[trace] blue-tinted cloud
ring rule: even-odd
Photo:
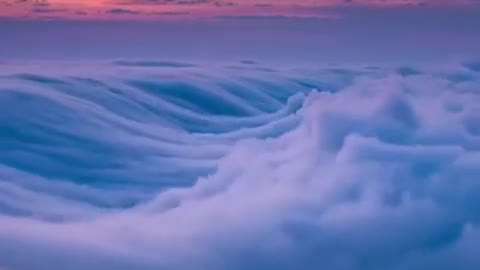
[[[1,66],[0,101],[3,112],[0,116],[0,266],[9,269],[213,269],[343,269],[348,270],[383,269],[477,269],[480,265],[477,253],[479,247],[480,149],[479,73],[460,65],[433,69],[427,66],[408,65],[397,68],[363,68],[346,66],[286,69],[278,66],[275,73],[257,72],[258,65],[242,65],[242,69],[229,70],[213,64],[183,69],[174,68],[144,69],[93,62],[80,64],[43,62],[39,64]],[[470,80],[451,80],[457,74],[468,74]]]

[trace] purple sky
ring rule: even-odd
[[[239,9],[252,1],[237,1],[245,5],[235,5],[239,11],[227,13],[227,8],[221,9],[207,18],[184,14],[170,15],[178,18],[171,20],[139,20],[127,16],[121,19],[91,18],[80,20],[58,16],[59,11],[41,19],[32,17],[5,17],[0,20],[0,34],[2,38],[2,47],[0,51],[0,60],[120,58],[202,59],[206,60],[243,59],[307,61],[396,61],[403,60],[407,61],[475,57],[480,47],[480,1],[427,1],[423,4],[416,3],[400,4],[396,1],[381,1],[384,5],[372,5],[370,1],[341,1],[349,4],[330,4],[337,1],[311,1],[311,5],[296,5],[285,9],[287,1],[278,6],[264,0],[266,6],[275,6],[269,14],[261,13],[266,8],[257,3],[258,7],[249,9]],[[293,14],[280,11],[284,10],[298,10]],[[44,7],[56,7],[50,3]],[[333,13],[334,17],[322,16]],[[195,4],[183,4],[190,7]]]

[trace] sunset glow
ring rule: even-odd
[[[330,18],[338,17],[332,9],[336,8],[361,7],[398,7],[407,6],[411,7],[438,6],[454,6],[475,5],[475,0],[393,0],[389,1],[375,0],[359,0],[355,1],[335,0],[302,0],[298,1],[286,0],[282,1],[266,0],[105,0],[101,1],[55,0],[1,0],[0,5],[0,17],[12,19],[97,19],[120,20],[129,19],[140,20],[185,19],[212,18],[218,16],[282,16]]]

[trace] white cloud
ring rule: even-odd
[[[32,215],[6,213],[0,219],[0,263],[14,269],[51,269],[52,264],[59,269],[333,269],[477,269],[480,264],[475,252],[478,248],[480,181],[480,133],[478,82],[479,74],[469,70],[470,81],[451,81],[449,75],[458,71],[423,71],[407,77],[386,69],[368,70],[351,68],[307,72],[284,71],[266,77],[256,72],[243,74],[256,79],[256,88],[242,88],[242,101],[235,106],[255,106],[257,91],[264,91],[275,105],[280,99],[275,91],[308,92],[299,110],[285,110],[272,114],[261,113],[243,118],[200,113],[202,106],[222,106],[212,101],[233,100],[235,88],[224,88],[222,92],[211,92],[211,88],[235,80],[244,84],[251,81],[228,74],[216,77],[205,71],[206,80],[196,78],[180,71],[171,71],[187,85],[180,92],[211,95],[209,101],[194,99],[183,105],[161,90],[157,93],[111,81],[104,83],[121,85],[121,93],[106,100],[99,98],[104,92],[75,99],[66,91],[56,102],[79,106],[72,110],[80,115],[73,128],[81,136],[101,141],[100,146],[113,145],[112,159],[125,165],[122,169],[128,175],[125,194],[102,188],[104,180],[115,175],[99,170],[100,184],[91,183],[89,188],[71,184],[56,188],[58,195],[48,191],[47,179],[40,180],[33,177],[16,181],[15,176],[1,179],[22,189],[33,190],[47,197],[62,196],[61,190],[70,190],[65,200],[57,200],[57,211],[64,212],[66,221],[46,221],[34,216],[46,214],[40,207],[50,207],[52,201],[28,193],[8,193],[0,186],[0,205],[1,212],[8,198],[15,198],[9,206],[13,212],[33,198],[40,200],[29,209]],[[149,125],[120,115],[125,107],[113,107],[114,102],[126,96],[140,106],[161,101],[175,109],[160,111]],[[105,191],[105,200],[121,201],[124,196],[138,197],[127,189],[150,184],[157,183],[153,198],[144,197],[133,207],[126,209],[113,202],[115,208],[101,207],[92,203],[101,191]],[[212,125],[236,126],[232,133],[190,134],[176,130],[165,129],[166,135],[147,133],[150,128],[161,130],[166,123],[190,126],[201,125],[208,114]],[[202,167],[210,173],[198,179],[194,185],[182,188],[161,188],[149,172],[156,172],[161,176],[170,172],[161,166],[169,166],[175,181],[182,181],[181,176]],[[305,84],[292,84],[292,77],[305,79],[306,73],[312,86],[328,85],[329,91],[309,91]],[[88,132],[89,120],[110,128],[110,135]],[[197,112],[203,116],[182,115],[181,106]],[[166,116],[166,112],[188,120],[180,123]],[[114,147],[120,140],[130,156]],[[149,156],[143,166],[133,160]],[[273,87],[266,82],[289,86],[285,89]],[[69,217],[67,213],[84,217],[80,221]],[[166,164],[165,153],[176,159]],[[72,204],[71,199],[90,206]],[[186,162],[192,151],[198,153]],[[137,107],[132,113],[145,112]],[[143,99],[146,92],[152,99]],[[93,218],[84,212],[96,214]],[[80,157],[88,157],[88,151]]]

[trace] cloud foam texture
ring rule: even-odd
[[[180,70],[174,65],[155,66],[102,64],[68,69],[55,64],[3,65],[0,80],[0,269],[213,269],[333,269],[338,270],[383,269],[479,269],[480,239],[480,74],[472,63],[444,68],[412,67],[381,68],[375,67],[336,67],[263,70],[256,65],[237,69],[187,64]]]

